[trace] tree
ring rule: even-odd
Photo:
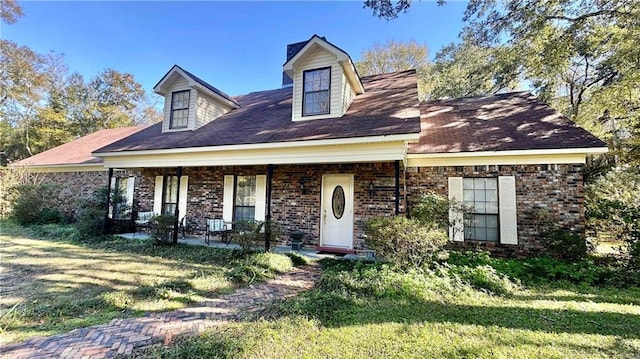
[[[478,46],[470,42],[466,41],[459,44],[450,44],[439,51],[436,55],[434,63],[429,72],[429,79],[431,86],[430,98],[457,97],[473,96],[515,89],[518,84],[518,76],[517,67],[513,61],[513,55],[509,47],[488,47]]]
[[[28,157],[79,137],[101,129],[128,126],[136,124],[156,122],[162,115],[149,101],[141,85],[135,81],[133,75],[108,68],[86,83],[82,76],[76,73],[70,75],[61,55],[55,53],[39,54],[26,47],[7,40],[0,40],[0,88],[0,151],[5,152],[8,160],[13,161]]]
[[[637,85],[640,79],[640,47],[637,40],[640,36],[640,5],[637,1],[621,0],[604,1],[594,0],[582,0],[579,5],[572,1],[517,1],[473,0],[468,5],[464,20],[468,23],[463,34],[477,43],[489,46],[506,43],[516,50],[517,60],[525,78],[529,79],[538,93],[563,111],[570,118],[607,140],[618,161],[638,163],[637,151],[640,133],[640,89]]]
[[[12,24],[16,22],[18,18],[24,16],[21,6],[19,6],[15,0],[2,0],[0,3],[0,18],[8,24]]]
[[[389,20],[397,18],[399,14],[407,12],[411,5],[412,1],[410,0],[399,0],[395,1],[389,0],[364,0],[364,8],[370,8],[373,12],[374,16],[384,19]],[[445,4],[447,2],[444,0],[437,0],[437,4],[440,6]]]
[[[375,44],[370,49],[363,51],[361,60],[355,64],[357,70],[359,75],[363,76],[415,69],[418,77],[418,88],[420,96],[424,97],[429,90],[429,84],[428,73],[431,66],[428,55],[428,49],[426,45],[421,45],[414,41],[404,42],[399,42],[391,40],[384,44]]]

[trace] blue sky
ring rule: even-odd
[[[282,65],[285,59],[286,44],[309,39],[314,33],[323,36],[347,52],[357,61],[363,51],[375,44],[392,40],[403,41],[414,40],[429,47],[432,55],[443,46],[458,39],[465,2],[451,1],[441,8],[431,1],[415,1],[409,12],[392,21],[381,20],[372,16],[371,10],[362,8],[362,1],[314,2],[273,2],[269,1],[235,2],[202,1],[196,2],[132,2],[118,1],[104,2],[82,1],[63,2],[41,1],[21,1],[25,16],[12,25],[2,24],[2,37],[42,53],[52,51],[63,53],[70,70],[78,72],[88,79],[108,67],[133,74],[148,92],[173,64],[178,64],[211,84],[232,95],[280,87]]]

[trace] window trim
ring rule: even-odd
[[[487,213],[473,212],[465,213],[463,234],[462,235],[463,241],[468,241],[488,243],[501,243],[501,235],[500,231],[501,227],[500,218],[500,190],[499,177],[485,176],[478,176],[474,177],[470,176],[462,176],[462,186],[463,194],[465,189],[464,184],[464,179],[476,179],[480,178],[485,179],[494,179],[496,182],[496,191],[497,213]],[[491,240],[485,239],[486,240],[476,239],[468,239],[466,236],[467,231],[467,227],[474,227],[466,224],[471,220],[470,216],[471,217],[475,215],[483,215],[485,216],[490,215],[496,217],[497,231],[497,235],[495,240]],[[464,203],[464,197],[461,202]]]
[[[185,90],[181,90],[172,92],[171,96],[170,109],[170,116],[169,129],[183,129],[188,127],[189,119],[189,115],[191,92],[190,88]],[[174,112],[177,110],[187,110],[187,118],[186,122],[184,126],[175,126],[173,122]],[[188,93],[186,104],[186,107],[178,108],[174,108],[174,96],[183,93]]]
[[[332,69],[331,65],[326,67],[318,68],[306,70],[303,71],[302,84],[302,117],[305,117],[321,115],[326,115],[331,113],[331,97],[332,75]],[[310,92],[305,91],[306,75],[307,73],[317,71],[329,70],[329,81],[327,90],[309,91]],[[328,101],[327,112],[307,113],[305,107],[307,93],[318,93],[326,91],[328,96]]]

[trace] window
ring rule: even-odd
[[[114,211],[115,215],[114,218],[118,219],[122,219],[126,218],[129,213],[130,209],[127,205],[128,200],[127,195],[129,177],[119,177],[115,179],[115,186],[113,191],[117,191],[118,197],[112,200],[114,201]],[[116,192],[111,195],[116,197]]]
[[[170,175],[165,177],[163,191],[162,214],[169,215],[175,215],[176,205],[177,207],[178,185],[178,177],[174,175]]]
[[[498,183],[497,178],[463,178],[463,201],[466,206],[471,207],[471,213],[466,216],[464,227],[464,240],[470,240],[486,241],[497,242],[499,239],[499,225],[498,220],[499,216],[498,193]]]
[[[234,221],[254,220],[255,216],[256,198],[256,176],[237,176],[235,184],[234,205]]]
[[[326,114],[330,114],[330,89],[331,67],[319,69],[304,71],[303,76],[303,116]]]
[[[188,123],[189,106],[190,98],[190,90],[181,91],[173,92],[171,101],[170,128],[173,129],[182,128],[186,128]]]

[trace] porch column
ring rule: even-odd
[[[396,216],[400,214],[400,161],[396,159],[395,164],[395,214]]]
[[[272,226],[271,217],[271,205],[272,187],[273,167],[275,167],[271,164],[267,166],[267,177],[266,200],[266,209],[265,218],[266,222],[265,237],[265,251],[270,251],[271,229],[271,224]]]
[[[182,168],[180,165],[176,170],[177,179],[176,200],[176,205],[174,215],[174,221],[173,240],[173,244],[177,244],[178,242],[179,219],[179,214],[180,192],[180,185],[182,173]]]
[[[113,176],[113,168],[109,168],[108,171],[107,192],[106,199],[106,205],[104,217],[103,232],[105,234],[109,234],[110,230],[110,222],[109,213],[111,206],[111,183]]]

